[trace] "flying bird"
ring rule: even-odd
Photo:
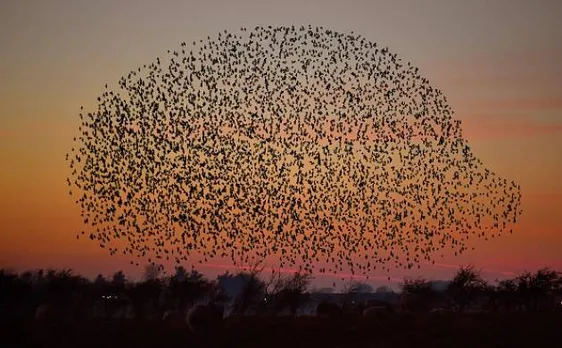
[[[203,260],[230,256],[235,263],[251,263],[275,256],[280,265],[298,266],[307,271],[340,272],[346,269],[367,275],[377,269],[409,268],[448,249],[457,254],[464,252],[472,239],[494,237],[511,230],[520,215],[520,186],[489,171],[473,154],[443,93],[429,82],[412,63],[361,36],[312,26],[260,26],[194,41],[190,48],[185,42],[150,64],[134,69],[119,79],[117,91],[106,86],[96,109],[81,117],[80,135],[67,158],[73,171],[68,182],[77,198],[85,224],[91,226],[90,238],[110,251],[134,257],[183,262],[198,254]]]

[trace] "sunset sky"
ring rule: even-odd
[[[115,88],[120,77],[186,42],[215,35],[219,31],[259,25],[315,25],[347,33],[352,31],[391,50],[420,68],[420,73],[445,94],[476,157],[500,176],[521,185],[523,214],[513,233],[487,242],[478,242],[476,249],[458,257],[449,255],[414,272],[372,273],[372,285],[388,284],[387,275],[395,286],[405,276],[422,276],[432,279],[448,279],[459,265],[474,264],[488,280],[513,276],[522,271],[548,266],[562,271],[562,63],[562,2],[509,0],[481,1],[440,0],[430,1],[335,1],[331,0],[243,1],[28,1],[1,1],[0,9],[0,267],[22,270],[33,268],[68,267],[89,277],[122,269],[133,278],[138,278],[143,269],[128,265],[128,260],[112,256],[89,240],[76,240],[76,232],[81,229],[80,209],[69,194],[65,181],[70,172],[65,157],[78,133],[80,107],[93,108],[106,83]],[[212,265],[195,266],[212,277],[229,269],[228,260],[215,260]],[[336,277],[317,275],[315,285],[322,286],[341,281]]]

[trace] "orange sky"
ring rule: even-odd
[[[127,264],[128,260],[112,257],[89,240],[75,240],[75,234],[81,228],[80,211],[69,195],[65,180],[69,173],[64,157],[78,132],[80,104],[92,109],[105,83],[115,86],[121,76],[186,41],[215,34],[219,30],[266,24],[311,24],[342,31],[353,31],[390,49],[419,67],[422,74],[445,94],[475,155],[500,176],[521,184],[523,215],[513,234],[488,242],[478,242],[477,248],[460,257],[446,256],[436,266],[424,265],[414,272],[395,271],[390,274],[396,282],[406,275],[421,275],[433,279],[450,277],[457,265],[472,263],[487,270],[484,274],[489,280],[548,265],[562,270],[562,67],[562,26],[556,14],[562,13],[562,4],[556,1],[470,1],[429,1],[423,3],[416,1],[312,1],[260,2],[247,0],[236,3],[212,1],[152,2],[95,1],[24,1],[1,2],[0,7],[0,217],[0,267],[11,267],[19,270],[40,267],[70,267],[88,276],[124,269],[134,277],[142,271]],[[211,266],[198,268],[213,275],[225,269]],[[316,285],[326,285],[335,279],[318,275]],[[372,274],[374,285],[382,282],[375,277],[386,279],[387,274]],[[228,260],[216,260],[215,264],[227,264]]]

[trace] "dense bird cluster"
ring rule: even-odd
[[[446,249],[462,253],[471,237],[491,238],[509,230],[520,214],[520,186],[497,176],[474,157],[443,94],[420,75],[419,70],[387,49],[352,33],[344,34],[318,27],[269,27],[220,32],[217,37],[179,46],[151,64],[136,69],[119,80],[119,93],[108,89],[99,97],[97,110],[81,116],[82,122],[76,147],[67,156],[73,175],[67,180],[77,197],[88,232],[81,231],[114,253],[120,252],[154,262],[173,261],[181,263],[197,253],[203,262],[217,256],[230,257],[236,263],[275,258],[279,266],[298,265],[308,271],[335,272],[345,269],[366,274],[377,268],[412,267]]]

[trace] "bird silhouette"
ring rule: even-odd
[[[397,267],[408,269],[449,249],[457,255],[467,250],[472,238],[491,238],[511,229],[522,212],[520,186],[493,173],[476,158],[462,135],[461,125],[441,91],[431,86],[411,62],[405,62],[388,49],[359,36],[311,26],[257,27],[236,32],[221,31],[216,37],[194,41],[190,49],[186,43],[119,78],[117,92],[106,87],[98,100],[97,109],[82,116],[76,144],[67,156],[72,173],[68,181],[92,240],[116,255],[119,251],[134,258],[183,262],[199,254],[201,260],[230,256],[235,264],[249,263],[275,256],[280,265],[297,266],[311,273],[317,266],[320,273],[346,270],[365,274]]]

